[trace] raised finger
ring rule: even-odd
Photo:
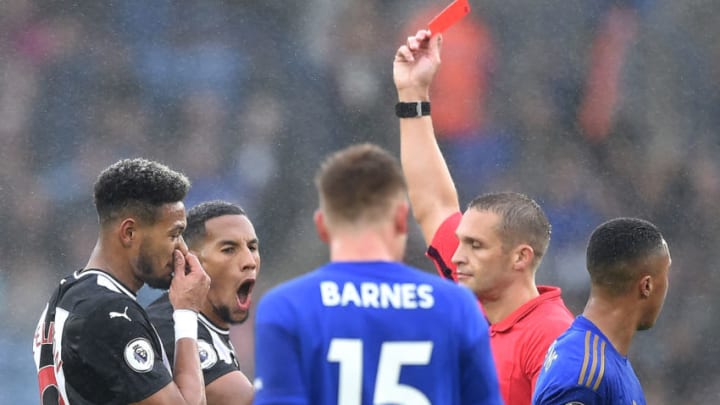
[[[412,36],[413,37],[408,37],[407,43],[407,47],[412,51],[419,49],[420,43],[416,37]]]
[[[197,256],[190,252],[186,254],[185,259],[188,264],[188,269],[189,267],[190,272],[203,272],[203,269],[201,265]]]
[[[185,257],[179,249],[175,249],[173,253],[173,257],[174,277],[183,278],[185,275],[185,263],[186,265]]]
[[[408,45],[402,45],[398,50],[396,54],[396,60],[411,62],[414,60],[413,54],[407,46]]]

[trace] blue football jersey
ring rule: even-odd
[[[628,359],[616,351],[612,344],[594,324],[583,316],[578,316],[569,329],[559,337],[548,349],[544,364],[537,381],[532,403],[536,405],[560,404],[589,405],[593,404],[620,405],[645,405],[646,401],[641,385]]]
[[[489,343],[488,325],[470,291],[445,280],[399,263],[387,262],[339,262],[329,264],[315,271],[274,288],[261,299],[256,313],[255,404],[338,404],[349,405],[372,404],[418,405],[433,404],[501,404],[497,378]]]

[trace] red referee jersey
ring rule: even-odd
[[[570,326],[574,318],[563,302],[560,288],[549,286],[538,286],[539,296],[527,302],[501,321],[490,326],[491,344],[502,395],[506,405],[530,405],[533,391],[548,348],[556,338]],[[447,218],[436,232],[426,254],[432,259],[441,275],[446,278],[457,280],[456,267],[451,261],[452,256],[457,248],[458,242],[455,231],[463,214],[459,212]]]

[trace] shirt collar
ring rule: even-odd
[[[500,333],[507,331],[529,314],[540,305],[545,302],[561,298],[561,289],[558,287],[538,285],[537,288],[539,295],[522,305],[500,322],[490,325],[490,331]]]
[[[220,334],[225,335],[229,335],[229,329],[218,326],[214,323],[207,317],[203,314],[199,312],[198,317],[199,321],[207,327]]]
[[[77,279],[90,275],[97,275],[97,284],[111,290],[128,296],[135,300],[137,299],[136,294],[126,287],[112,275],[100,269],[90,268],[92,269],[82,269],[75,272],[73,276]]]

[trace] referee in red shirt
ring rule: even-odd
[[[401,159],[414,215],[429,246],[427,254],[434,262],[442,275],[472,289],[479,300],[490,325],[491,344],[503,398],[507,405],[530,404],[533,390],[548,348],[555,339],[570,326],[574,318],[562,300],[559,288],[535,285],[535,273],[549,244],[550,226],[546,216],[536,202],[524,195],[516,193],[496,193],[479,196],[471,202],[464,214],[460,210],[457,192],[436,140],[430,115],[429,90],[432,79],[440,64],[440,49],[442,38],[424,30],[419,32],[398,49],[394,64],[394,77],[399,99],[396,112],[400,119]]]

